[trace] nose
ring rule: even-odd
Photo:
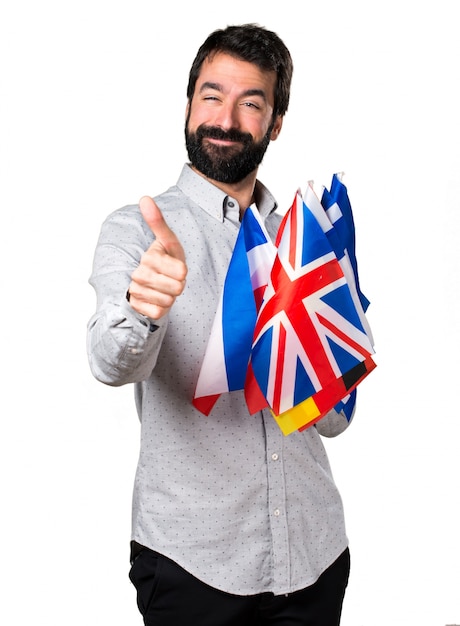
[[[226,101],[221,103],[215,115],[214,124],[224,130],[228,130],[234,128],[239,128],[239,118],[237,106],[234,102]]]

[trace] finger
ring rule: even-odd
[[[139,202],[140,209],[143,217],[155,236],[156,240],[164,249],[169,255],[185,262],[185,255],[181,243],[166,222],[161,211],[158,206],[150,196],[143,196]]]
[[[147,272],[140,266],[133,272],[131,282],[128,291],[130,304],[136,311],[153,319],[158,319],[167,313],[177,298],[183,291],[185,287],[185,280],[181,281],[174,280],[167,276]],[[180,263],[180,261],[171,258],[171,260]],[[167,256],[164,252],[163,256]]]
[[[155,297],[159,294],[175,297],[179,295],[183,292],[185,285],[186,269],[183,263],[179,260],[169,256],[163,251],[153,250],[152,247],[142,256],[140,265],[133,272],[131,278],[132,282],[136,284],[139,296],[148,299],[151,297]]]
[[[174,302],[174,299],[165,302],[165,304],[157,303],[153,303],[149,301],[144,300],[131,293],[130,294],[130,300],[129,300],[131,307],[135,309],[139,313],[153,320],[157,320],[166,315]]]

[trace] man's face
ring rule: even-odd
[[[273,118],[274,96],[276,77],[275,72],[264,72],[255,65],[235,58],[226,54],[220,53],[204,62],[196,84],[192,99],[187,108],[186,127],[185,131],[188,154],[192,166],[208,178],[222,183],[233,184],[240,182],[258,167],[262,160],[270,140],[277,139],[282,123],[282,117]]]

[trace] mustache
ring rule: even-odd
[[[253,139],[251,134],[242,132],[237,129],[230,129],[226,131],[221,128],[212,126],[201,125],[197,128],[196,133],[197,138],[200,139],[207,138],[232,141],[247,144],[251,143]]]

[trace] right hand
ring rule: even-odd
[[[139,205],[143,217],[155,236],[155,240],[142,256],[138,268],[133,272],[128,290],[130,298],[129,302],[133,309],[153,320],[158,320],[167,313],[177,298],[184,290],[187,271],[184,251],[179,240],[167,224],[159,208],[152,198],[146,196],[140,199]]]

